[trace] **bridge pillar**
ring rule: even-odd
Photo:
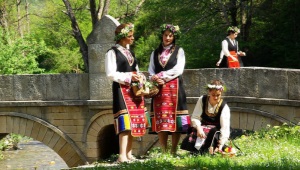
[[[115,44],[114,37],[114,32],[116,28],[120,23],[115,19],[109,15],[105,15],[95,26],[95,27],[87,39],[88,48],[89,64],[89,78],[90,100],[112,99],[112,98],[110,81],[106,78],[105,69],[105,55],[109,48]]]

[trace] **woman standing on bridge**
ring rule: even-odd
[[[149,133],[158,133],[159,141],[163,152],[167,152],[167,145],[168,135],[172,133],[172,142],[171,153],[176,155],[177,146],[182,132],[185,133],[190,125],[190,118],[188,112],[186,100],[186,96],[183,84],[182,74],[184,70],[185,62],[185,55],[183,49],[175,44],[175,40],[179,38],[180,32],[179,27],[169,24],[163,24],[160,28],[161,43],[157,49],[152,52],[148,70],[151,80],[157,82],[161,86],[159,94],[152,98],[151,107],[151,121],[152,126]]]
[[[236,68],[243,67],[243,63],[241,59],[241,56],[245,56],[246,55],[245,52],[239,51],[238,45],[238,41],[235,40],[240,31],[241,30],[234,26],[230,26],[227,30],[227,35],[226,39],[222,41],[222,49],[220,54],[220,58],[216,65],[220,67],[231,68]]]
[[[221,97],[224,90],[224,87],[222,82],[218,80],[211,81],[211,83],[207,85],[208,95],[204,95],[199,98],[194,109],[191,119],[192,125],[198,137],[204,142],[202,146],[199,146],[199,151],[201,154],[209,152],[212,154],[217,151],[221,151],[224,150],[223,145],[228,141],[230,133],[230,110],[227,104]],[[183,142],[181,148],[185,147],[184,144],[187,143]],[[218,131],[221,133],[216,133]],[[193,150],[197,152],[197,150]]]
[[[132,154],[132,146],[133,136],[137,137],[142,136],[146,133],[146,122],[147,120],[145,112],[146,108],[144,105],[144,101],[143,97],[132,96],[134,95],[131,92],[131,82],[138,81],[141,76],[145,76],[138,72],[139,70],[136,58],[133,52],[126,48],[133,43],[134,39],[134,28],[133,24],[122,24],[117,27],[115,31],[115,38],[116,44],[106,53],[105,64],[106,74],[109,79],[113,81],[112,87],[113,93],[113,103],[114,123],[116,132],[119,136],[119,156],[117,162],[127,162],[133,160],[134,158]]]

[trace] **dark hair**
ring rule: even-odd
[[[232,34],[237,33],[234,31],[230,30],[227,32],[227,36],[231,35]]]
[[[163,31],[162,32],[160,35],[160,40],[161,42],[158,48],[158,53],[161,54],[164,48],[163,47],[163,35],[165,31],[170,30],[168,29],[167,29]],[[171,53],[175,50],[176,42],[176,38],[174,35],[174,37],[171,48]],[[171,32],[172,34],[174,33],[172,32]]]

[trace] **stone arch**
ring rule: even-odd
[[[278,125],[280,125],[284,123],[290,123],[290,121],[282,117],[272,113],[260,110],[247,108],[235,107],[230,107],[231,111],[231,127],[235,129],[242,129],[246,130],[255,131],[264,128],[269,124],[273,126]]]
[[[59,129],[47,122],[37,117],[31,115],[15,112],[0,112],[0,133],[13,133],[22,135],[30,137],[41,142],[50,148],[58,154],[66,163],[70,167],[75,167],[79,165],[84,165],[87,161],[85,156],[71,138]]]
[[[108,157],[109,155],[110,154],[105,151],[116,149],[117,148],[111,148],[112,146],[110,145],[106,146],[104,140],[112,141],[111,142],[110,144],[118,144],[113,140],[117,140],[115,138],[115,134],[113,120],[113,115],[112,110],[104,110],[94,115],[91,119],[89,123],[86,127],[83,137],[85,140],[86,138],[87,150],[86,155],[90,161],[95,161],[99,159],[100,158],[102,159]]]

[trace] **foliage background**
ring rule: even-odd
[[[164,23],[171,23],[180,26],[182,37],[175,42],[184,49],[186,56],[186,68],[190,69],[199,68],[214,68],[219,56],[221,48],[221,42],[226,36],[226,30],[229,25],[236,25],[241,28],[241,33],[238,37],[240,50],[246,51],[247,56],[243,58],[245,66],[254,66],[288,68],[300,68],[299,48],[300,30],[299,32],[300,15],[297,11],[300,7],[300,0],[226,0],[222,1],[216,0],[127,0],[110,0],[108,14],[118,19],[120,23],[131,22],[135,24],[135,43],[132,47],[138,58],[141,70],[147,71],[150,54],[160,43],[157,35],[159,26]],[[62,0],[20,0],[14,1],[0,0],[0,43],[1,47],[0,56],[0,74],[25,74],[56,73],[79,73],[84,72],[84,63],[79,49],[79,45],[75,38],[70,19],[66,14],[66,7]],[[93,29],[89,0],[69,0],[73,10],[80,30],[85,39]],[[143,2],[140,9],[136,12],[138,5]],[[97,5],[101,1],[95,1]]]

